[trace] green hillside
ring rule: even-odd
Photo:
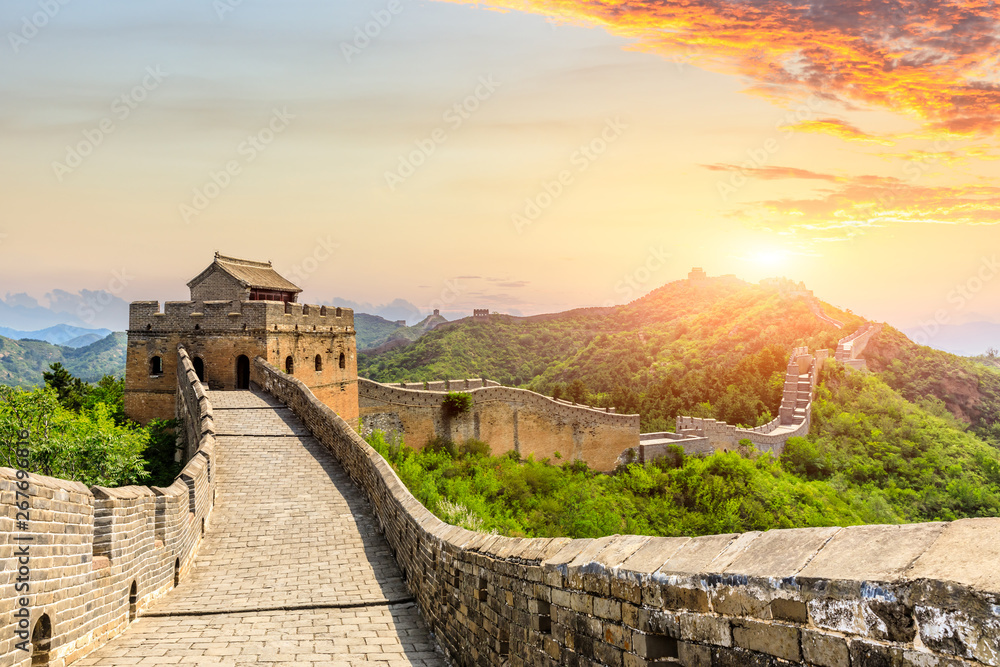
[[[84,347],[77,348],[55,345],[43,341],[25,340],[16,340],[0,337],[0,384],[9,386],[22,387],[38,386],[43,384],[42,374],[53,363],[60,362],[71,374],[88,382],[95,382],[105,375],[124,376],[125,366],[126,336],[125,332],[117,332]]]
[[[406,348],[359,355],[359,375],[379,381],[427,380],[484,376],[509,385],[524,386],[546,394],[575,391],[578,399],[641,414],[645,429],[662,429],[679,413],[713,416],[730,422],[751,425],[768,421],[780,405],[782,379],[790,350],[797,345],[834,349],[838,339],[859,326],[863,319],[825,304],[823,309],[846,325],[842,331],[816,317],[805,300],[733,279],[716,278],[697,288],[684,280],[670,283],[627,305],[614,308],[581,309],[558,315],[529,318],[494,316],[489,322],[460,322],[436,329]]]
[[[613,534],[692,535],[794,527],[945,520],[1000,515],[1000,373],[991,359],[968,359],[917,345],[887,325],[865,351],[871,373],[850,372],[833,360],[826,364],[817,388],[809,436],[789,439],[781,458],[757,452],[747,440],[738,451],[688,457],[679,450],[650,464],[621,466],[613,475],[595,474],[580,462],[519,460],[514,455],[489,456],[485,443],[406,443],[422,452],[372,436],[372,444],[389,459],[412,492],[444,521],[507,535],[591,537]],[[489,322],[462,321],[433,331],[406,348],[361,357],[360,375],[386,381],[487,376],[508,383],[639,413],[644,430],[671,429],[676,414],[702,415],[748,425],[766,422],[779,406],[785,365],[793,346],[834,349],[838,339],[856,330],[862,319],[820,302],[821,311],[845,324],[841,330],[817,317],[809,300],[723,277],[696,289],[685,281],[673,282],[626,306],[585,310],[534,318],[493,317]]]
[[[355,313],[355,323],[357,347],[360,351],[379,347],[391,341],[415,341],[439,324],[448,321],[439,315],[430,315],[420,322],[412,326],[401,325],[378,316],[364,313]]]

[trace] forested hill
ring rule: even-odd
[[[126,334],[118,332],[80,348],[65,347],[38,340],[16,340],[0,337],[0,385],[27,387],[43,384],[42,372],[50,370],[48,365],[59,362],[73,375],[89,382],[95,382],[105,375],[123,377],[125,369]]]
[[[695,287],[686,280],[672,282],[629,304],[620,307],[587,309],[531,318],[492,316],[489,321],[462,321],[434,330],[406,348],[360,356],[359,375],[380,381],[423,380],[485,376],[506,384],[524,386],[548,394],[566,393],[574,398],[642,414],[644,428],[663,428],[680,412],[751,425],[768,421],[780,405],[782,380],[789,353],[795,345],[835,349],[837,340],[858,327],[863,319],[822,303],[823,312],[845,324],[842,330],[817,318],[805,299],[730,278],[713,278]]]

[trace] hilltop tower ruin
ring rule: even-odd
[[[211,390],[241,389],[250,387],[252,362],[257,355],[305,383],[318,398],[349,422],[358,417],[357,360],[353,310],[296,303],[301,289],[277,273],[270,263],[216,255],[212,263],[188,283],[192,299],[181,302],[165,302],[162,311],[157,301],[141,301],[130,304],[126,367],[125,411],[129,417],[143,424],[154,418],[169,419],[175,416],[177,353],[178,344],[186,348],[200,380]]]

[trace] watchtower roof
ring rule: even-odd
[[[220,269],[240,283],[244,288],[273,290],[287,292],[298,293],[303,290],[283,277],[274,270],[271,261],[264,262],[225,256],[216,251],[213,263],[197,276],[187,283],[188,288],[192,288],[203,280],[215,269]]]

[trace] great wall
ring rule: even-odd
[[[473,438],[489,443],[494,454],[515,451],[525,457],[532,455],[539,459],[559,456],[586,461],[594,470],[613,471],[621,452],[636,445],[639,431],[639,415],[623,415],[611,411],[559,401],[528,390],[506,387],[480,380],[447,381],[430,383],[401,383],[405,386],[392,386],[358,378],[359,410],[363,427],[401,435],[409,442],[421,446],[436,436],[457,442]],[[449,417],[442,410],[442,402],[449,391],[467,393],[472,399],[471,408],[465,413]],[[426,384],[428,388],[409,388],[415,384]]]
[[[384,460],[320,393],[326,386],[322,368],[278,367],[274,346],[302,343],[294,327],[313,312],[267,301],[257,338],[238,335],[197,368],[188,344],[206,351],[205,333],[221,340],[220,326],[192,328],[192,314],[211,310],[205,302],[166,310],[183,314],[175,325],[130,329],[130,361],[141,360],[140,394],[171,370],[171,391],[162,388],[157,410],[169,395],[188,442],[185,468],[171,486],[108,489],[31,474],[25,484],[12,469],[1,468],[0,602],[6,631],[0,641],[0,661],[13,667],[208,664],[236,667],[251,664],[572,665],[720,667],[798,665],[829,667],[948,667],[1000,664],[1000,518],[902,525],[811,528],[694,537],[508,538],[444,524],[416,500]],[[361,423],[434,421],[427,431],[460,437],[496,428],[514,449],[528,453],[521,424],[558,415],[540,436],[562,444],[579,432],[632,423],[636,416],[577,406],[477,379],[394,387],[360,380]],[[750,430],[681,416],[673,443],[705,452],[744,438],[777,452],[777,438],[807,431],[815,381],[828,354],[799,349],[791,357],[780,415],[769,425]],[[880,327],[872,323],[841,340],[833,357],[850,368],[862,369],[864,348]],[[432,416],[447,391],[469,392],[474,409],[448,424]],[[30,511],[29,555],[13,537],[22,496]],[[348,329],[301,333],[336,356],[338,335],[354,338]],[[292,315],[287,339],[268,338],[275,319]],[[246,370],[246,388],[239,388],[240,356],[264,342]],[[185,339],[166,352],[163,339]],[[148,309],[136,318],[168,316]],[[160,356],[161,366],[149,367],[149,355]],[[648,436],[638,447],[659,447]]]
[[[825,667],[1000,665],[999,519],[970,519],[947,523],[782,530],[688,538],[617,536],[595,539],[519,539],[472,532],[442,523],[415,500],[383,458],[300,380],[256,357],[251,371],[255,391],[209,392],[241,415],[224,427],[244,431],[217,435],[212,406],[183,348],[178,353],[183,400],[177,410],[201,437],[198,453],[170,489],[87,490],[83,485],[32,475],[29,493],[40,525],[32,548],[39,578],[30,595],[34,657],[15,648],[16,637],[4,637],[0,654],[10,666],[174,664],[186,656],[199,665],[350,661],[350,657],[415,664],[443,664],[434,644],[456,665],[821,665]],[[326,516],[306,513],[284,502],[309,503],[296,486],[309,479],[309,494],[345,499],[349,512]],[[17,570],[7,567],[0,574],[7,628],[17,628],[11,592]],[[4,505],[12,506],[16,479],[13,470],[0,470]],[[355,586],[323,586],[318,578],[341,572]],[[299,521],[289,525],[260,519],[278,510]],[[278,461],[312,469],[318,473],[306,477]],[[212,513],[216,478],[225,490]],[[260,476],[253,466],[271,465],[272,476]],[[2,520],[6,535],[14,529],[10,512]],[[12,563],[13,546],[7,544],[3,563]],[[363,562],[342,559],[341,548]],[[347,547],[358,534],[358,550]]]

